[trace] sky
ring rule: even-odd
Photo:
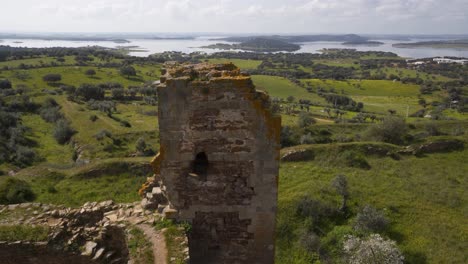
[[[0,20],[0,32],[209,32],[244,33],[325,33],[390,34],[468,34],[468,0],[259,0],[39,0],[2,0]]]

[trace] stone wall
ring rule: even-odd
[[[62,264],[66,263],[69,264],[96,264],[100,262],[93,261],[91,257],[72,254],[66,252],[54,250],[45,243],[0,243],[0,263],[3,264]]]
[[[195,263],[274,263],[274,234],[277,205],[277,185],[281,120],[269,112],[270,101],[267,95],[256,90],[249,76],[242,74],[233,64],[213,65],[208,64],[186,65],[174,65],[169,66],[158,87],[159,101],[160,152],[153,162],[157,178],[161,180],[160,189],[169,202],[169,206],[164,210],[177,219],[192,222],[192,231],[189,238],[191,261]]]

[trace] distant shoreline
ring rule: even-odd
[[[468,50],[468,40],[456,40],[452,41],[429,41],[410,43],[397,43],[392,45],[393,47],[400,48],[424,48],[445,49],[464,50]]]

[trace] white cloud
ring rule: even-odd
[[[468,17],[468,0],[290,0],[286,1],[274,0],[123,0],[43,0],[39,2],[32,0],[15,0],[2,3],[2,16],[0,16],[0,31],[108,31],[168,32],[175,31],[188,32],[192,31],[203,32],[287,32],[291,32],[374,33],[467,33]]]

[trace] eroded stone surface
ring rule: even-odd
[[[213,65],[209,64],[183,65],[172,64],[167,66],[158,88],[159,102],[160,152],[152,163],[156,176],[154,181],[144,186],[145,200],[145,206],[159,208],[168,217],[192,223],[192,231],[189,235],[190,253],[191,263],[274,263],[274,234],[277,205],[277,182],[279,162],[279,140],[281,124],[280,118],[272,115],[269,109],[270,101],[266,94],[256,90],[249,76],[242,74],[239,69],[232,64]],[[159,198],[153,198],[161,194],[167,199],[168,203]]]

